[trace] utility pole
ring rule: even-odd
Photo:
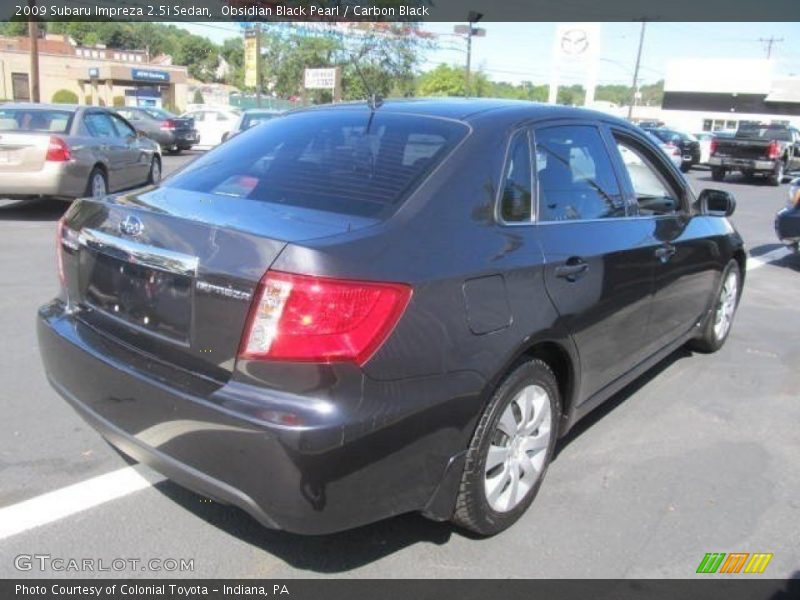
[[[465,35],[467,42],[467,51],[465,75],[465,97],[469,97],[470,93],[471,75],[471,41],[473,36],[482,37],[486,35],[486,30],[472,26],[483,18],[483,14],[473,11],[469,11],[468,16],[468,26],[459,25],[455,26],[454,31],[456,35]]]
[[[631,99],[629,105],[627,118],[631,121],[634,106],[638,92],[638,76],[645,33],[646,25],[646,21],[642,20],[639,42],[633,77]]]
[[[35,103],[40,103],[39,70],[38,41],[38,23],[34,17],[32,17],[28,24],[28,31],[30,43],[30,100]],[[28,0],[28,6],[33,9],[36,5],[35,0]],[[35,12],[32,9],[31,14]]]
[[[769,60],[771,57],[771,55],[773,44],[779,43],[785,40],[782,38],[775,38],[773,35],[768,38],[759,38],[758,41],[766,44],[766,58]]]

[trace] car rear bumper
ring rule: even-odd
[[[728,169],[739,170],[745,169],[755,171],[766,171],[771,172],[775,171],[776,165],[775,161],[751,159],[727,158],[712,156],[709,160],[709,165],[714,166],[721,166]]]
[[[775,219],[775,228],[777,237],[785,244],[790,245],[796,245],[800,240],[800,209],[795,208],[793,209],[785,208],[778,212]]]
[[[63,162],[44,162],[40,170],[26,172],[12,171],[0,171],[0,198],[33,198],[42,197],[75,198],[83,196],[87,186],[88,170],[73,160]]]
[[[301,406],[313,411],[315,398],[261,389],[242,391],[242,384],[201,381],[187,372],[171,372],[157,361],[111,339],[67,313],[62,302],[55,301],[41,308],[38,317],[39,346],[49,382],[89,424],[121,451],[150,466],[181,485],[215,499],[238,506],[268,527],[304,534],[323,534],[355,527],[401,513],[420,510],[436,519],[449,519],[460,479],[462,458],[478,412],[479,398],[465,392],[480,385],[473,374],[459,374],[444,378],[373,385],[375,397],[354,403],[358,410],[345,415],[334,410],[328,415],[317,415],[321,422],[286,426],[274,415],[287,414]],[[437,401],[444,392],[452,401]]]

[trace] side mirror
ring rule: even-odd
[[[730,193],[726,191],[713,189],[703,189],[699,196],[699,202],[703,213],[712,216],[726,217],[730,216],[734,213],[736,205],[735,197]]]

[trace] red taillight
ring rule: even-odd
[[[710,154],[713,155],[716,153],[718,146],[718,141],[716,138],[712,138],[711,142],[710,143]]]
[[[171,119],[167,119],[161,123],[160,129],[165,130],[174,130],[176,129],[176,125],[175,121]]]
[[[405,284],[365,282],[333,279],[268,271],[258,286],[242,341],[239,354],[240,358],[313,362],[352,361],[364,365],[387,338],[404,312],[411,295],[411,288]]]
[[[767,157],[770,159],[777,159],[780,155],[780,150],[779,143],[775,140],[771,140],[767,148]]]
[[[62,139],[56,136],[51,136],[49,140],[48,150],[46,156],[46,161],[62,162],[71,160],[71,153],[68,144]]]

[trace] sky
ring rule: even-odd
[[[639,78],[640,83],[652,83],[664,78],[668,60],[680,58],[766,58],[767,44],[759,38],[783,38],[773,44],[774,76],[800,76],[800,23],[781,22],[777,23],[689,23],[647,22]],[[550,75],[550,63],[557,23],[510,23],[486,22],[478,25],[487,31],[485,37],[473,39],[472,65],[494,81],[547,83]],[[632,80],[641,23],[601,23],[600,61],[597,84],[630,84]],[[439,64],[464,65],[466,56],[464,40],[452,35],[454,23],[424,23],[423,28],[439,35],[438,48],[428,52],[422,71],[430,70]],[[177,23],[192,33],[205,36],[217,43],[241,33],[237,23]],[[561,84],[582,83],[583,75],[579,70],[567,71],[561,74]]]

